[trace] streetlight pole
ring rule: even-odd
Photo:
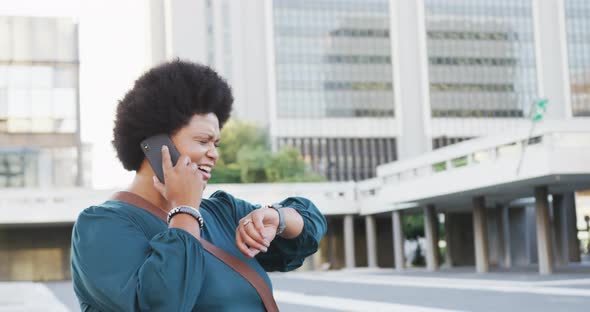
[[[520,172],[522,164],[526,150],[533,133],[536,125],[538,121],[542,120],[545,112],[546,112],[547,108],[548,99],[543,98],[538,100],[537,100],[532,103],[531,110],[529,114],[529,118],[531,119],[531,126],[528,135],[526,139],[522,144],[521,152],[519,160],[516,171],[516,175],[518,176]]]

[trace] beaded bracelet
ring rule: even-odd
[[[168,213],[167,218],[167,223],[169,224],[171,220],[171,218],[177,214],[182,213],[188,214],[195,218],[198,221],[200,228],[204,228],[204,221],[202,217],[202,216],[198,210],[190,206],[180,206],[173,209]]]

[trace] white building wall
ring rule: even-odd
[[[196,0],[155,0],[150,3],[149,35],[152,66],[164,61],[177,58],[185,59],[212,66],[218,73],[226,79],[232,88],[235,101],[232,117],[257,124],[263,127],[268,126],[268,103],[266,65],[266,51],[264,31],[264,3],[260,1],[232,1],[222,0],[216,1]],[[212,27],[208,29],[208,20]]]

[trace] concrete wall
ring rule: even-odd
[[[354,223],[354,235],[355,239],[354,243],[355,249],[355,263],[356,267],[368,267],[367,249],[366,228],[365,218],[361,217],[355,216]]]
[[[4,228],[0,229],[0,280],[21,281],[45,281],[64,280],[71,279],[70,268],[70,261],[71,225],[64,226],[11,228]]]
[[[449,223],[447,229],[451,229],[446,234],[449,241],[451,257],[451,266],[471,266],[475,265],[475,259],[474,240],[472,216],[472,213],[448,213],[444,221]]]
[[[330,269],[340,269],[345,267],[344,258],[344,241],[343,216],[327,216],[328,226],[328,231],[320,244],[320,261],[323,263],[330,262]],[[391,218],[387,216],[376,216],[375,218],[377,237],[377,261],[378,267],[385,268],[392,268],[394,263],[393,256],[393,243]],[[368,266],[367,248],[365,217],[354,216],[354,235],[355,267],[364,267]]]
[[[526,218],[524,227],[525,227],[526,236],[525,239],[527,248],[528,264],[538,263],[537,235],[536,230],[537,227],[536,222],[536,214],[534,204],[525,207]]]
[[[535,217],[534,206],[509,207],[507,220],[500,221],[501,213],[499,208],[486,208],[486,216],[488,247],[488,255],[489,265],[493,267],[506,267],[509,260],[509,266],[525,266],[538,263]],[[451,266],[470,266],[475,264],[474,260],[473,226],[470,213],[446,213],[447,230],[448,250],[451,254]],[[564,258],[569,252],[567,246],[563,246]],[[569,238],[561,237],[561,241],[569,242]],[[501,223],[507,221],[505,230]]]
[[[498,225],[499,211],[496,209],[487,209],[486,212],[487,220],[487,224],[488,250],[488,257],[490,266],[498,266],[501,264],[503,255],[502,250],[501,241],[499,238],[499,234],[501,230]]]
[[[514,266],[525,265],[529,264],[528,255],[526,247],[527,246],[526,239],[526,229],[524,225],[525,223],[525,211],[523,207],[512,207],[508,209],[509,219],[509,226],[510,247],[511,261]]]
[[[383,217],[376,217],[377,237],[377,261],[378,267],[383,268],[393,268],[394,264],[393,243],[392,218],[389,214]]]
[[[339,269],[343,268],[345,264],[344,261],[343,218],[338,216],[331,216],[327,218],[328,230],[321,244],[322,251],[321,252],[326,255],[325,262],[330,263],[330,269]]]
[[[552,208],[552,221],[554,232],[555,261],[559,265],[563,265],[569,262],[580,262],[580,243],[577,236],[576,213],[576,208],[575,197],[573,193],[561,194],[553,195]]]

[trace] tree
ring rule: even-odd
[[[237,163],[237,157],[240,149],[245,146],[261,146],[268,149],[268,141],[266,132],[260,128],[258,128],[253,124],[238,121],[232,118],[224,126],[221,132],[221,143],[218,150],[220,155],[220,159],[225,164]]]
[[[305,164],[300,155],[299,150],[293,147],[285,146],[270,159],[270,163],[266,170],[266,175],[270,183],[271,182],[282,182],[290,177],[294,177],[305,171]]]
[[[241,183],[248,183],[267,182],[266,169],[271,162],[270,151],[262,146],[246,145],[239,149],[237,157],[237,162],[240,170]]]
[[[236,163],[231,163],[226,165],[221,158],[220,158],[216,164],[214,170],[213,174],[208,183],[241,183],[241,171],[239,165]]]
[[[418,213],[416,214],[407,214],[403,216],[404,222],[404,226],[403,230],[405,238],[410,240],[414,240],[420,237],[425,237],[424,226],[424,213]]]
[[[290,146],[285,146],[274,155],[270,150],[266,131],[251,124],[230,119],[224,127],[221,133],[221,141],[219,149],[220,157],[213,172],[210,183],[249,183],[272,182],[314,182],[325,181],[325,177],[307,169],[298,149]]]

